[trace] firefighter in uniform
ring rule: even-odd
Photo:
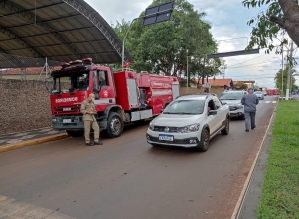
[[[85,139],[86,143],[86,146],[101,145],[102,145],[102,142],[99,142],[99,136],[100,132],[98,124],[94,115],[96,112],[95,106],[93,101],[95,96],[92,92],[88,97],[88,98],[84,100],[81,104],[80,112],[83,114],[84,130]],[[90,129],[91,127],[94,131],[94,143],[93,145],[90,141]]]

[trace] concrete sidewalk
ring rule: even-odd
[[[56,131],[51,128],[52,127],[47,127],[47,128],[32,130],[22,132],[18,132],[0,135],[0,152],[2,152],[27,146],[39,144],[47,142],[61,139],[69,137],[66,133],[65,131]]]

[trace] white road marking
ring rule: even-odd
[[[266,101],[265,103],[270,103],[270,101]]]
[[[278,101],[272,101],[272,103],[276,103]]]

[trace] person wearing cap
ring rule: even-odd
[[[256,106],[259,102],[258,98],[253,92],[253,88],[248,88],[248,94],[246,94],[242,97],[241,102],[242,105],[244,105],[245,123],[245,131],[248,132],[250,132],[249,131],[250,126],[252,130],[256,127],[255,123],[256,107]]]
[[[92,92],[88,97],[88,98],[84,100],[81,104],[80,111],[83,115],[84,129],[84,133],[86,144],[86,146],[101,145],[102,145],[102,142],[99,142],[99,138],[100,130],[98,124],[94,115],[96,112],[94,101],[95,96]],[[94,131],[94,144],[90,142],[90,129],[91,127]]]

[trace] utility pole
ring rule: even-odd
[[[281,76],[282,74],[281,78],[282,80],[281,84],[282,82],[282,87],[281,92],[282,90],[282,95],[281,95],[283,99],[283,91],[284,93],[283,88],[284,90],[283,83],[283,77],[284,73],[283,75],[284,71],[284,68],[283,63],[284,65],[283,54],[283,47],[282,50],[282,69]]]
[[[289,62],[288,75],[287,81],[286,96],[286,100],[289,100],[290,82],[291,77],[292,73],[292,70],[291,65]],[[293,58],[292,56],[293,54],[293,40],[291,43],[290,56],[290,60],[294,59]]]

